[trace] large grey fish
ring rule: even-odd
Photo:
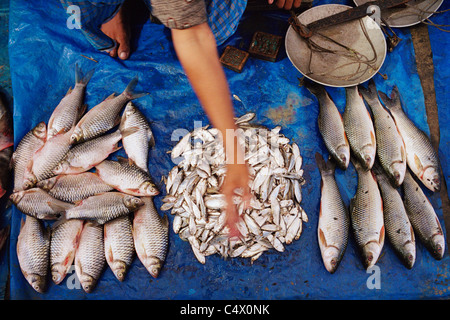
[[[159,192],[149,175],[134,164],[129,164],[126,160],[122,159],[118,161],[106,160],[95,166],[98,175],[103,181],[117,190],[135,196],[153,196],[159,194]]]
[[[28,282],[37,292],[42,293],[46,290],[46,286],[49,262],[49,252],[50,242],[49,233],[45,228],[42,221],[31,216],[26,216],[25,222],[22,222],[17,241],[17,248],[16,246],[18,260],[21,271]]]
[[[53,169],[53,173],[57,175],[62,174],[71,174],[85,172],[89,170],[107,158],[112,153],[122,148],[118,144],[122,137],[121,133],[118,129],[117,131],[91,139],[91,140],[78,144],[71,148],[62,161]]]
[[[384,244],[385,234],[385,230],[383,218],[383,207],[381,195],[375,178],[371,170],[365,170],[360,162],[352,158],[352,162],[357,170],[358,178],[358,183],[356,193],[350,203],[350,211],[351,223],[356,242],[361,252],[365,267],[369,268],[376,264]]]
[[[67,210],[75,206],[74,204],[65,202],[57,199],[48,194],[47,192],[39,188],[31,188],[33,189],[24,190],[16,192],[10,195],[11,200],[22,213],[41,219],[50,220],[56,220]]]
[[[415,238],[414,232],[405,209],[403,201],[399,192],[392,184],[384,169],[376,162],[373,168],[373,172],[375,173],[382,197],[383,203],[383,211],[385,230],[387,236],[395,251],[408,269],[412,268],[415,262],[416,253]]]
[[[94,70],[89,71],[84,77],[77,63],[76,65],[75,74],[75,84],[74,88],[69,90],[65,96],[61,100],[52,113],[48,122],[48,140],[59,133],[69,131],[78,121],[82,116],[86,109],[84,102],[86,87],[94,72]]]
[[[331,273],[335,272],[343,256],[347,246],[349,234],[350,219],[348,211],[343,201],[334,175],[335,171],[335,163],[330,159],[327,164],[319,153],[316,153],[316,162],[321,175],[321,196],[318,229],[318,240],[325,268]]]
[[[95,173],[89,172],[85,172],[77,174],[60,175],[38,182],[36,186],[46,191],[53,197],[62,201],[73,203],[97,194],[114,190],[115,189],[103,182]]]
[[[146,94],[147,93],[134,93],[133,91],[138,81],[137,77],[132,79],[124,91],[120,95],[116,96],[112,95],[88,111],[80,120],[76,125],[72,136],[71,137],[72,143],[78,143],[89,140],[102,134],[107,132],[115,126],[119,124],[120,120],[120,112],[128,101],[138,98]]]
[[[34,186],[38,182],[54,176],[53,170],[66,155],[71,148],[70,137],[73,130],[64,133],[60,133],[56,135],[49,140],[46,140],[45,144],[38,150],[34,154],[25,171],[24,180],[24,189]]]
[[[153,203],[153,197],[143,197],[144,205],[134,213],[133,226],[133,235],[136,252],[139,259],[151,275],[157,278],[165,260],[168,248],[168,234],[169,224],[167,214],[162,218],[157,211]]]
[[[47,127],[44,122],[40,122],[21,139],[16,148],[12,156],[12,165],[14,173],[14,185],[13,192],[24,190],[23,186],[24,184],[24,174],[30,160],[36,151],[40,149],[44,144],[46,140],[47,132]]]
[[[79,242],[84,223],[84,220],[72,219],[59,224],[54,224],[51,231],[50,250],[50,268],[53,282],[57,284],[61,283],[72,265]]]
[[[65,211],[64,218],[69,219],[78,219],[95,220],[98,224],[103,224],[111,220],[135,211],[144,204],[142,200],[136,197],[119,192],[105,192],[107,193],[98,194],[77,202],[75,206]]]
[[[396,123],[398,129],[404,141],[406,149],[407,164],[412,171],[429,190],[434,191],[440,191],[440,176],[439,172],[440,168],[439,159],[434,149],[428,136],[413,123],[407,116],[402,108],[398,87],[393,87],[390,98],[384,92],[379,92],[381,100],[390,111]]]
[[[86,293],[91,293],[96,286],[104,268],[106,259],[105,258],[103,232],[103,226],[100,225],[92,221],[87,221],[84,226],[80,238],[78,247],[76,251],[74,263],[75,267],[75,271],[83,289]]]
[[[441,225],[433,207],[421,188],[415,180],[409,171],[407,171],[402,187],[404,198],[404,204],[410,221],[416,234],[435,259],[439,260],[443,258],[445,247],[445,239]]]
[[[313,94],[317,97],[319,104],[319,109],[318,122],[319,130],[323,138],[325,144],[328,150],[340,168],[344,170],[348,167],[350,160],[350,148],[345,131],[342,117],[335,104],[323,86],[309,81],[304,86]]]
[[[395,186],[399,186],[402,184],[407,166],[406,161],[406,152],[403,139],[399,132],[394,120],[388,111],[382,106],[378,97],[376,86],[374,81],[370,80],[367,89],[361,86],[359,90],[362,95],[371,109],[373,114],[376,138],[377,154],[381,165],[388,175]]]
[[[149,150],[155,143],[152,131],[145,117],[139,109],[130,102],[126,106],[122,116],[119,128],[121,132],[125,133],[135,128],[137,129],[134,133],[127,135],[122,139],[124,149],[130,160],[136,165],[144,171],[148,173],[148,156]]]
[[[132,223],[128,214],[112,220],[104,224],[104,241],[106,261],[116,277],[119,281],[123,281],[128,270],[133,260],[135,254],[134,243],[132,232]]]
[[[343,116],[344,126],[351,149],[357,158],[366,170],[371,168],[374,162],[376,154],[376,139],[372,119],[364,103],[363,99],[360,95],[356,86],[355,86],[345,88],[346,92],[346,106]]]

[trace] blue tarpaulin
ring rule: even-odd
[[[236,114],[256,112],[256,122],[271,127],[281,125],[283,134],[299,145],[302,154],[305,180],[302,205],[309,218],[299,239],[286,247],[283,253],[273,250],[264,254],[252,264],[247,258],[224,259],[216,255],[207,257],[204,266],[197,261],[188,242],[183,241],[170,229],[170,246],[164,266],[158,278],[153,279],[136,257],[124,281],[119,283],[109,268],[105,270],[94,291],[88,294],[75,284],[73,271],[59,286],[50,282],[44,294],[36,293],[26,281],[18,264],[16,247],[22,213],[12,207],[10,247],[10,299],[152,299],[165,300],[188,299],[340,299],[432,299],[449,297],[449,257],[447,250],[442,261],[435,260],[420,241],[416,242],[417,252],[416,261],[412,270],[405,269],[387,239],[378,264],[380,287],[371,286],[372,276],[363,266],[353,237],[349,242],[345,255],[336,273],[330,275],[323,266],[317,240],[317,230],[320,194],[320,175],[313,158],[316,152],[328,154],[317,127],[318,101],[299,81],[302,76],[292,65],[282,47],[276,63],[250,58],[241,74],[225,69],[232,95],[238,95],[242,102],[234,101]],[[74,83],[75,63],[86,71],[95,68],[95,72],[87,87],[86,102],[90,109],[113,92],[121,93],[134,76],[140,79],[136,90],[150,93],[134,101],[150,122],[157,145],[150,151],[149,168],[151,175],[163,191],[154,201],[158,209],[165,194],[161,180],[174,165],[168,153],[176,143],[171,135],[177,129],[192,130],[198,121],[207,124],[208,120],[191,87],[176,56],[168,31],[164,26],[147,21],[133,25],[134,50],[129,60],[122,61],[95,51],[79,31],[66,26],[67,15],[58,1],[34,1],[16,0],[10,2],[10,27],[9,48],[14,106],[15,145],[40,121],[47,121],[56,105]],[[416,66],[411,34],[407,29],[394,29],[402,40],[392,53],[388,53],[380,73],[388,76],[386,81],[378,73],[374,79],[379,90],[389,93],[394,85],[398,86],[407,113],[419,128],[429,134],[422,88]],[[439,153],[447,183],[449,176],[448,154],[449,150],[448,111],[448,35],[429,26],[435,65],[435,86],[440,118],[441,138]],[[284,35],[288,27],[286,13],[246,13],[235,35],[219,48],[220,53],[227,44],[247,51],[253,32],[260,30]],[[347,171],[336,170],[336,176],[347,205],[356,191],[357,175],[351,164]],[[439,193],[434,194],[424,189],[444,228],[442,204]],[[327,88],[341,113],[345,107],[345,92],[343,88]],[[344,1],[314,1],[314,5],[326,3],[353,4]],[[444,18],[436,15],[435,22],[443,22]],[[125,155],[121,149],[116,155]],[[449,8],[447,2],[441,9]],[[174,217],[169,214],[170,224]]]

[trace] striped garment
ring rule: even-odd
[[[75,13],[70,10],[70,6],[77,6],[80,11],[80,27],[81,31],[89,42],[98,50],[108,52],[113,49],[116,45],[115,41],[104,34],[101,30],[101,25],[111,19],[117,12],[125,0],[60,0],[64,8],[69,15]],[[205,14],[207,17],[198,17],[193,21],[207,21],[216,39],[217,45],[219,45],[226,41],[236,30],[240,19],[247,5],[247,0],[205,0],[206,10],[200,11],[199,15]],[[179,8],[178,1],[184,5],[194,0],[152,0],[155,1],[160,1],[158,5],[169,3],[174,8]],[[170,28],[179,28],[166,23],[160,17],[156,16],[164,24]],[[152,12],[151,0],[143,0]],[[196,25],[194,24],[184,24],[183,27]]]

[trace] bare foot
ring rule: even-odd
[[[102,25],[101,28],[102,32],[103,32],[117,43],[117,45],[110,53],[111,57],[118,57],[123,60],[128,59],[130,52],[130,29],[125,16],[124,11],[124,4],[122,6],[114,17],[110,20]]]

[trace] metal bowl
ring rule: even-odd
[[[306,77],[316,82],[327,86],[338,87],[347,87],[357,85],[370,79],[379,71],[386,57],[386,41],[380,26],[372,19],[368,17],[343,23],[321,30],[312,36],[308,41],[297,34],[291,25],[288,29],[285,39],[285,45],[287,56],[295,67]],[[328,4],[314,7],[305,11],[297,16],[300,22],[306,25],[312,22],[351,8],[350,6],[335,4]],[[311,43],[321,46],[320,52],[311,49]],[[355,52],[362,58],[355,61]],[[333,52],[324,52],[323,49],[330,50]]]
[[[443,2],[443,0],[411,0],[406,8],[390,8],[382,11],[381,14],[382,17],[390,27],[407,27],[415,25],[420,23],[432,16],[439,8]],[[359,6],[373,0],[354,0],[354,3]]]

